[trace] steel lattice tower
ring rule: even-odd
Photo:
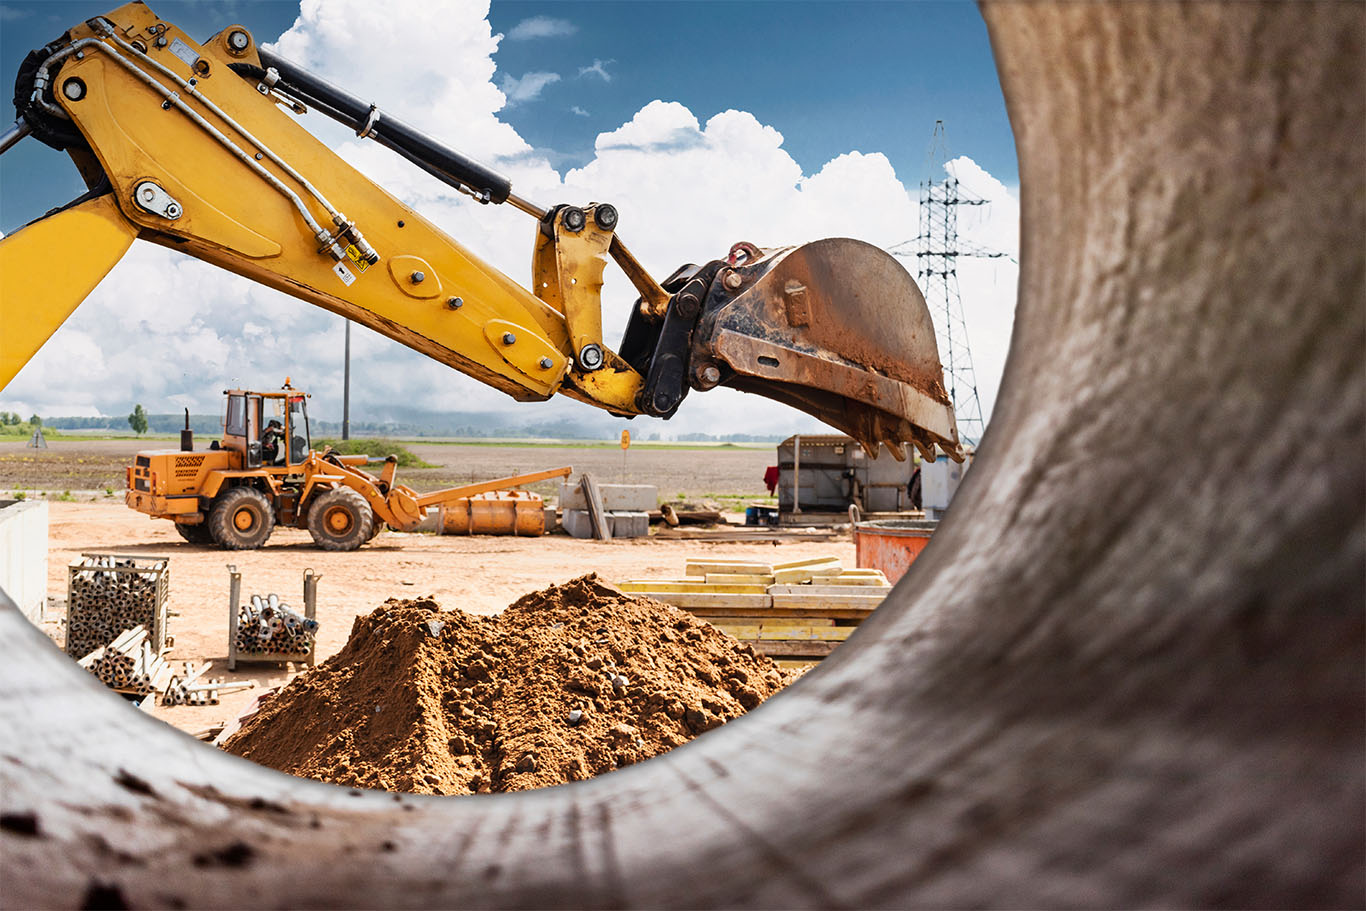
[[[887,248],[895,255],[916,257],[916,278],[935,323],[938,346],[944,369],[945,385],[955,411],[960,438],[964,444],[975,446],[981,438],[984,426],[956,270],[957,258],[964,256],[995,258],[1006,255],[958,239],[958,207],[985,205],[987,201],[961,188],[956,177],[949,173],[941,180],[926,179],[920,182],[920,223],[918,237]],[[948,155],[943,123],[937,120],[925,171],[930,175],[943,174]]]

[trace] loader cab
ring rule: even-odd
[[[293,468],[306,462],[311,451],[310,434],[306,408],[306,395],[286,385],[281,392],[261,393],[244,390],[225,390],[224,434],[220,448],[240,453],[243,469],[274,468]]]

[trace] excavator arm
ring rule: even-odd
[[[671,417],[689,391],[725,385],[788,403],[854,436],[875,452],[882,441],[900,458],[903,441],[961,458],[952,407],[944,391],[933,327],[920,291],[895,259],[868,244],[840,238],[770,251],[739,243],[721,260],[682,267],[660,285],[635,259],[616,232],[618,213],[610,204],[540,206],[516,196],[508,179],[258,45],[247,28],[232,25],[201,45],[138,2],[75,27],[25,60],[15,85],[20,121],[0,138],[0,153],[28,134],[70,155],[91,189],[84,197],[0,240],[0,388],[9,382],[137,238],[176,249],[354,320],[525,402],[562,393],[621,415]],[[510,204],[536,219],[531,291],[506,277],[341,159],[298,123],[308,107],[333,118],[485,204]],[[603,339],[600,293],[608,260],[622,270],[639,292],[618,352]]]

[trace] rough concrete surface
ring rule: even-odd
[[[818,669],[750,714],[660,758],[590,781],[538,792],[461,799],[415,798],[289,781],[126,712],[11,611],[0,611],[0,766],[6,906],[73,905],[96,898],[139,905],[328,906],[1357,906],[1363,901],[1366,545],[1366,379],[1363,251],[1366,163],[1361,4],[1058,4],[992,5],[985,10],[1019,147],[1023,201],[1021,296],[1003,394],[975,465],[934,542],[875,617]]]

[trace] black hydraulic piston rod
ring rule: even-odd
[[[261,48],[259,54],[266,73],[250,68],[249,75],[355,130],[358,136],[373,139],[449,185],[468,193],[485,202],[500,203],[509,201],[539,217],[540,209],[512,196],[510,179],[443,144],[292,62]],[[280,77],[272,85],[266,74],[273,69]],[[239,65],[233,68],[240,71],[249,69]]]

